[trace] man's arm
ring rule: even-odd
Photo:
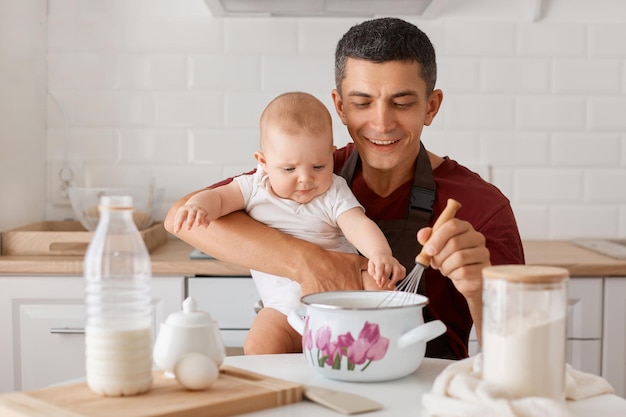
[[[361,271],[367,269],[367,260],[357,255],[327,251],[314,244],[285,234],[256,221],[243,212],[239,211],[230,214],[210,223],[207,228],[182,229],[176,236],[193,246],[221,260],[252,269],[290,278],[300,283],[304,295],[315,292],[345,289],[362,289]],[[173,233],[177,211],[195,192],[179,200],[169,209],[164,224],[167,231]]]

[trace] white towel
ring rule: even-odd
[[[517,399],[506,398],[503,393],[481,379],[482,356],[479,355],[455,362],[445,368],[435,380],[431,392],[424,394],[422,401],[427,411],[434,417],[543,417],[572,417],[563,403],[552,399],[537,397],[529,397]],[[566,399],[571,400],[577,400],[614,392],[610,384],[604,379],[598,376],[579,371],[566,364]]]

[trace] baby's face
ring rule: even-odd
[[[328,137],[313,136],[307,133],[288,133],[275,129],[268,136],[269,140],[265,144],[264,148],[265,164],[264,168],[268,175],[272,190],[278,197],[292,200],[301,203],[307,203],[328,190],[332,182],[333,174],[333,156],[332,133],[329,128]]]

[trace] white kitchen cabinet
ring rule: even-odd
[[[227,351],[241,349],[248,332],[257,312],[254,308],[258,306],[260,298],[253,280],[250,276],[233,276],[227,277],[208,276],[204,277],[187,277],[187,294],[195,299],[199,310],[208,312],[214,320],[218,322]]]
[[[23,276],[18,277],[0,276],[0,332],[3,336],[3,341],[0,345],[0,392],[19,390],[30,390],[84,376],[84,324],[85,320],[84,301],[84,285],[82,277],[74,276],[62,277],[41,276],[37,277]],[[166,316],[180,309],[184,294],[184,277],[157,277],[152,280],[154,321],[153,338],[156,334],[157,325],[165,320]]]
[[[566,348],[566,361],[576,369],[597,375],[601,375],[602,369],[602,315],[603,293],[603,279],[599,277],[581,278],[582,277],[569,278],[568,285],[567,341]]]
[[[626,277],[622,278],[613,277],[605,279],[604,321],[603,332],[604,330],[603,360],[602,367],[603,371],[603,375],[611,384],[614,388],[617,395],[626,397]]]

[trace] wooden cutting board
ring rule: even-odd
[[[153,388],[146,394],[128,397],[104,397],[92,392],[85,383],[52,387],[34,391],[9,393],[0,396],[0,417],[108,417],[114,416],[133,417],[224,417],[299,402],[303,397],[303,386],[298,383],[277,379],[229,366],[222,365],[218,380],[205,391],[187,391],[175,379],[164,376],[163,371],[155,371]]]

